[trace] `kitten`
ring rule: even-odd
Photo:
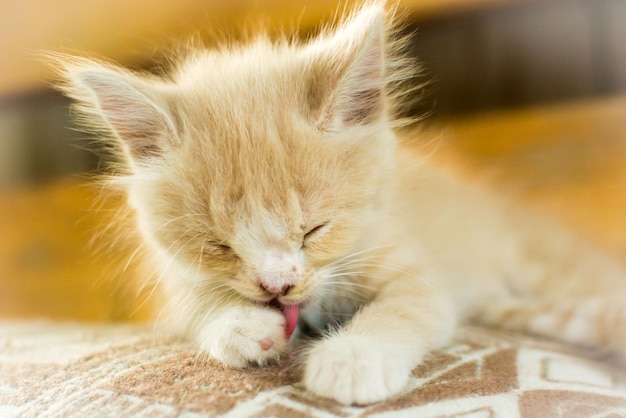
[[[414,65],[407,65],[391,37],[394,22],[379,1],[362,6],[341,24],[306,43],[268,40],[262,36],[246,45],[215,50],[195,50],[164,77],[136,74],[112,65],[81,58],[60,58],[67,83],[61,88],[78,102],[94,127],[111,133],[102,140],[117,146],[127,173],[119,178],[137,215],[137,226],[158,264],[178,328],[194,339],[201,351],[226,365],[238,368],[270,362],[284,353],[298,320],[332,330],[306,353],[303,381],[309,392],[347,404],[369,404],[403,393],[410,373],[430,351],[447,344],[460,317],[546,335],[584,346],[603,347],[617,354],[626,354],[626,270],[620,264],[582,245],[560,230],[526,218],[510,207],[433,166],[415,150],[397,139],[395,109],[402,101],[398,82],[412,76]]]

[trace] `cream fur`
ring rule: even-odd
[[[108,143],[116,145],[125,167],[114,180],[127,190],[129,202],[137,214],[137,223],[169,299],[170,316],[176,329],[194,338],[203,352],[227,365],[241,367],[273,361],[289,348],[283,331],[285,316],[267,303],[276,298],[282,305],[302,305],[301,317],[318,326],[332,325],[332,331],[306,353],[303,382],[311,392],[347,404],[367,404],[401,394],[411,371],[428,352],[447,343],[458,319],[472,319],[548,335],[586,346],[605,347],[623,355],[626,324],[624,311],[626,283],[623,267],[553,227],[528,218],[506,204],[436,168],[396,137],[394,109],[402,104],[402,81],[413,76],[414,70],[398,52],[400,44],[390,42],[393,21],[380,2],[363,6],[337,27],[304,44],[260,38],[234,49],[192,51],[164,80],[135,74],[111,65],[80,58],[57,57],[68,82],[62,88],[77,100],[92,127],[110,132]]]

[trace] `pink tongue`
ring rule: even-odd
[[[297,324],[299,311],[299,305],[283,305],[281,309],[286,321],[285,326],[285,335],[288,340],[295,330]]]

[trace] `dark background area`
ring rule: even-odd
[[[489,7],[413,22],[410,29],[414,32],[413,52],[425,68],[423,81],[429,81],[411,113],[427,116],[426,123],[492,111],[527,107],[613,95],[626,91],[626,0],[533,0],[524,2]],[[99,168],[100,158],[90,150],[89,137],[73,124],[68,100],[52,90],[46,89],[0,98],[0,192],[66,175],[89,172]]]
[[[421,106],[421,110],[432,110],[435,117],[464,115],[487,111],[524,107],[594,97],[626,91],[626,0],[554,0],[549,1],[531,1],[457,15],[415,24],[414,52],[421,59],[433,81]]]

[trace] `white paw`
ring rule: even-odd
[[[398,350],[393,345],[382,343],[372,336],[349,335],[340,335],[321,342],[313,347],[306,362],[304,377],[304,383],[307,389],[316,395],[333,399],[345,405],[357,404],[362,405],[384,400],[401,393],[406,386],[412,367],[411,361],[405,350]]]
[[[255,363],[261,365],[265,364],[277,358],[285,348],[287,341],[284,330],[285,320],[282,314],[278,311],[266,308],[247,306],[242,306],[231,308],[203,326],[200,330],[197,339],[202,349],[211,357],[230,367],[242,368]]]

